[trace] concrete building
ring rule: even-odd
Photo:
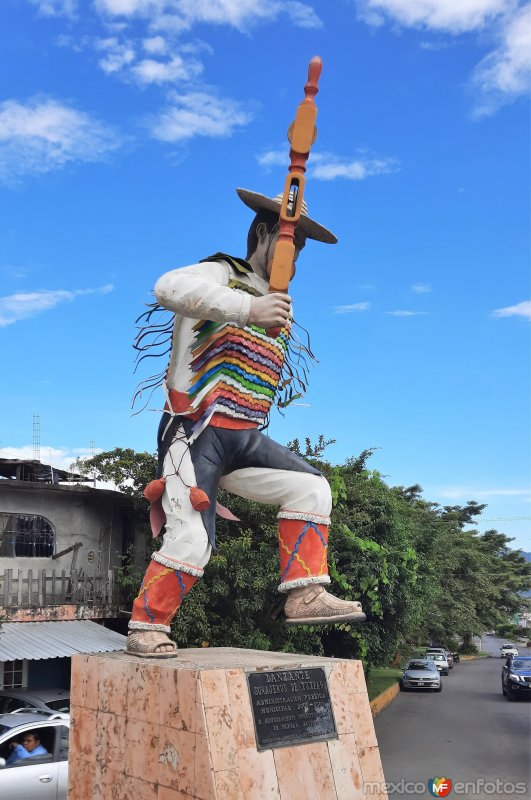
[[[102,652],[122,648],[127,618],[120,614],[120,594],[116,585],[116,570],[123,565],[123,555],[132,550],[141,562],[144,550],[144,536],[135,530],[133,506],[129,497],[117,491],[94,488],[86,477],[67,472],[36,461],[0,458],[0,688],[68,686],[70,655],[74,652]],[[23,623],[40,623],[41,628]]]

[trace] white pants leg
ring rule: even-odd
[[[193,508],[190,499],[188,486],[196,486],[195,472],[185,441],[179,438],[172,443],[165,460],[164,467],[166,486],[162,501],[166,522],[163,544],[155,559],[163,563],[166,556],[172,563],[179,562],[186,572],[186,566],[202,569],[207,563],[211,554],[211,548],[200,513]],[[220,479],[220,486],[233,494],[262,503],[280,506],[279,517],[290,519],[307,519],[324,524],[328,524],[332,504],[329,484],[323,476],[302,472],[252,467],[234,471]],[[180,477],[175,474],[179,471]]]

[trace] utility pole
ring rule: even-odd
[[[40,415],[33,413],[33,459],[40,462]]]
[[[91,457],[92,459],[95,455],[95,441],[91,439],[90,444],[90,451]],[[93,474],[93,487],[96,488],[96,473],[94,469]]]

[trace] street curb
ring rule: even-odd
[[[375,717],[389,705],[400,692],[400,684],[397,682],[385,690],[370,701],[370,706],[373,718]]]
[[[472,654],[468,655],[461,655],[460,657],[460,661],[465,661],[476,660],[486,658],[490,656],[486,655],[475,655]]]

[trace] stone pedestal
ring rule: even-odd
[[[361,662],[241,649],[183,649],[175,659],[141,659],[122,653],[74,656],[72,674],[72,725],[70,751],[69,800],[352,800],[387,797],[382,769]],[[326,674],[338,738],[258,751],[247,677],[248,672],[305,669],[319,666]]]

